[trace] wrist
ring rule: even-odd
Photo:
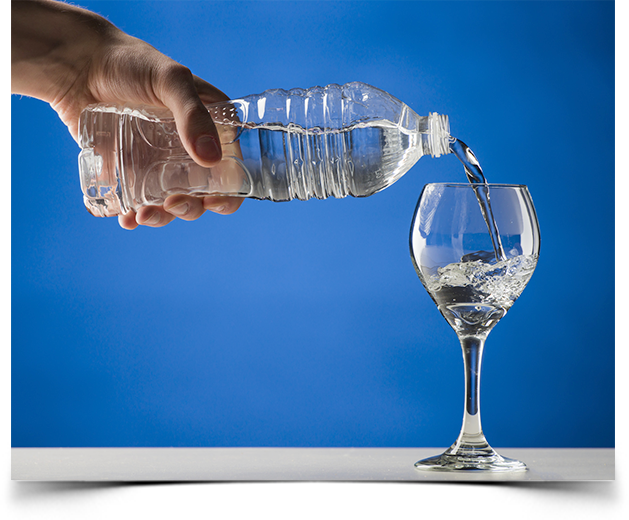
[[[58,1],[12,1],[12,93],[21,94],[38,98],[51,104],[64,95],[87,68],[98,47],[121,32],[104,18],[92,12],[59,2]]]

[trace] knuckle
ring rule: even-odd
[[[192,83],[193,79],[193,76],[189,68],[179,63],[171,61],[165,66],[164,70],[165,76],[173,81],[184,81]]]
[[[188,93],[192,90],[194,90],[192,73],[188,68],[171,60],[167,61],[154,69],[152,81],[156,88],[157,94],[164,100],[170,98],[179,96],[183,93]]]

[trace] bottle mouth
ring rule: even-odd
[[[440,115],[437,113],[430,113],[428,119],[430,142],[431,156],[436,158],[450,153],[450,134],[449,119],[447,115]]]
[[[85,146],[79,154],[79,170],[81,187],[84,197],[85,206],[92,215],[100,217],[116,216],[122,213],[122,209],[120,205],[120,196],[121,192],[119,180],[116,175],[112,180],[112,174],[103,167],[103,158],[91,148]]]

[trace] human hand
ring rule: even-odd
[[[42,1],[38,2],[13,2],[12,7],[12,92],[30,95],[48,102],[67,126],[74,139],[78,141],[78,123],[81,112],[88,104],[99,103],[133,104],[166,107],[173,113],[180,138],[187,152],[200,166],[211,167],[221,160],[222,152],[217,130],[204,104],[228,100],[228,96],[207,82],[193,75],[189,69],[164,55],[148,44],[121,31],[96,14],[58,2]],[[196,220],[207,210],[222,214],[234,213],[242,204],[243,198],[220,196],[195,197],[184,195],[173,195],[166,199],[163,206],[146,206],[118,217],[124,229],[133,229],[140,225],[162,227],[177,217],[185,220]]]

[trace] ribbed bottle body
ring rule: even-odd
[[[91,106],[82,115],[80,141],[82,149],[80,160],[81,179],[86,203],[93,213],[108,216],[151,204],[161,204],[168,195],[179,193],[198,195],[221,194],[279,201],[300,199],[354,196],[365,197],[382,190],[397,180],[424,154],[437,156],[449,152],[447,116],[419,116],[403,103],[385,92],[360,82],[307,89],[270,90],[258,95],[207,106],[217,126],[223,150],[223,161],[213,168],[200,168],[186,153],[179,139],[172,114],[160,109],[105,106]]]

